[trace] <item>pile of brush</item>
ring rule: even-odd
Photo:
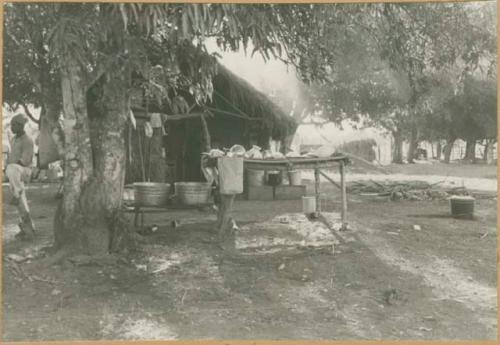
[[[355,181],[347,183],[347,189],[348,193],[364,196],[386,197],[393,201],[402,200],[413,200],[417,201],[422,200],[443,200],[455,195],[471,195],[464,187],[457,187],[446,190],[438,188],[438,187],[441,182],[431,184],[423,181],[387,181],[379,182],[371,180],[366,181]]]

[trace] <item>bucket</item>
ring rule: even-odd
[[[196,205],[205,204],[209,203],[210,198],[212,189],[211,184],[206,182],[178,182],[174,184],[175,186],[175,192],[179,202],[184,205]]]
[[[292,170],[288,172],[288,174],[290,185],[294,186],[298,186],[302,185],[301,171],[296,170]]]
[[[279,171],[271,171],[273,172],[268,172],[268,185],[273,186],[278,186],[282,184],[282,173]]]
[[[451,211],[452,217],[459,219],[474,219],[474,207],[475,199],[470,196],[452,196],[450,200]]]
[[[316,197],[314,196],[303,196],[302,199],[302,205],[303,213],[307,215],[311,214],[316,212]]]
[[[134,202],[135,195],[135,191],[132,185],[127,185],[124,187],[123,194],[123,201],[128,202]]]
[[[250,186],[263,186],[265,183],[265,175],[264,171],[260,170],[247,169],[246,171],[247,181],[247,185]]]
[[[143,206],[163,206],[167,204],[170,191],[170,184],[164,183],[142,182],[138,182],[133,184],[134,192],[134,199],[136,204]]]

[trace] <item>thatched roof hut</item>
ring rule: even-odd
[[[220,64],[218,68],[218,73],[214,79],[214,94],[212,107],[223,110],[228,108],[228,101],[253,120],[261,120],[261,129],[267,137],[271,137],[275,140],[283,140],[288,136],[295,133],[297,128],[297,124],[293,118],[289,116],[271,100],[261,92],[256,89],[249,83],[232,72]]]
[[[138,126],[129,137],[129,146],[127,183],[144,179],[154,181],[165,181],[161,177],[168,174],[167,181],[200,180],[202,176],[200,168],[200,154],[206,150],[207,130],[209,134],[211,148],[228,148],[235,144],[239,144],[249,148],[255,144],[267,149],[270,139],[283,142],[295,133],[297,125],[294,119],[283,112],[280,108],[261,92],[223,66],[219,64],[217,73],[213,81],[214,90],[211,102],[203,106],[196,105],[191,95],[180,92],[187,102],[190,110],[188,113],[176,114],[166,104],[161,108],[151,105],[148,112],[159,112],[164,114],[166,136],[162,138],[165,153],[151,147],[150,140],[158,140],[162,130],[155,132],[156,139],[145,138],[143,126],[151,115],[144,112],[144,107],[136,102],[133,106],[135,116],[138,120]],[[158,169],[159,162],[166,160],[167,169]],[[139,159],[141,165],[137,164]]]

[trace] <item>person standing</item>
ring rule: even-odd
[[[15,237],[28,240],[33,239],[35,228],[31,217],[26,194],[25,183],[29,182],[31,174],[31,169],[33,160],[34,148],[34,144],[32,140],[25,132],[25,125],[28,120],[23,114],[16,114],[11,121],[11,130],[15,136],[12,140],[10,153],[7,160],[6,175],[8,177],[11,196],[11,203],[17,207],[20,218],[20,224],[19,222],[20,231]]]

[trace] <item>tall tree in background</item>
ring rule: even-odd
[[[59,73],[54,59],[50,56],[48,44],[49,30],[56,22],[54,8],[35,4],[29,4],[22,6],[17,6],[13,4],[5,4],[3,38],[3,102],[16,111],[20,106],[30,118],[39,125],[40,131],[51,134],[60,156],[63,152],[64,141],[62,130],[58,121],[62,109]],[[40,117],[38,121],[30,111],[29,105],[33,105],[40,110]]]
[[[337,123],[349,118],[359,123],[361,117],[367,125],[381,127],[391,132],[394,138],[393,162],[401,163],[403,159],[402,149],[403,139],[407,138],[410,145],[407,154],[409,162],[413,160],[415,150],[422,135],[422,128],[428,104],[426,98],[430,89],[434,89],[430,81],[433,75],[454,68],[455,79],[450,81],[452,89],[462,89],[465,76],[483,67],[494,73],[495,67],[495,5],[490,3],[480,4],[371,4],[350,7],[353,12],[342,20],[330,20],[327,25],[334,31],[343,35],[329,35],[333,39],[325,41],[329,49],[335,52],[334,58],[336,62],[330,70],[326,83],[310,85],[310,97],[312,106],[323,112],[323,116]],[[441,132],[448,132],[446,126]]]
[[[489,145],[493,144],[496,137],[497,120],[496,107],[496,82],[490,78],[485,80],[477,77],[469,76],[464,81],[463,92],[458,102],[460,110],[456,114],[457,131],[460,138],[466,141],[466,150],[464,159],[474,162],[476,159],[476,143],[480,140],[485,140]]]

